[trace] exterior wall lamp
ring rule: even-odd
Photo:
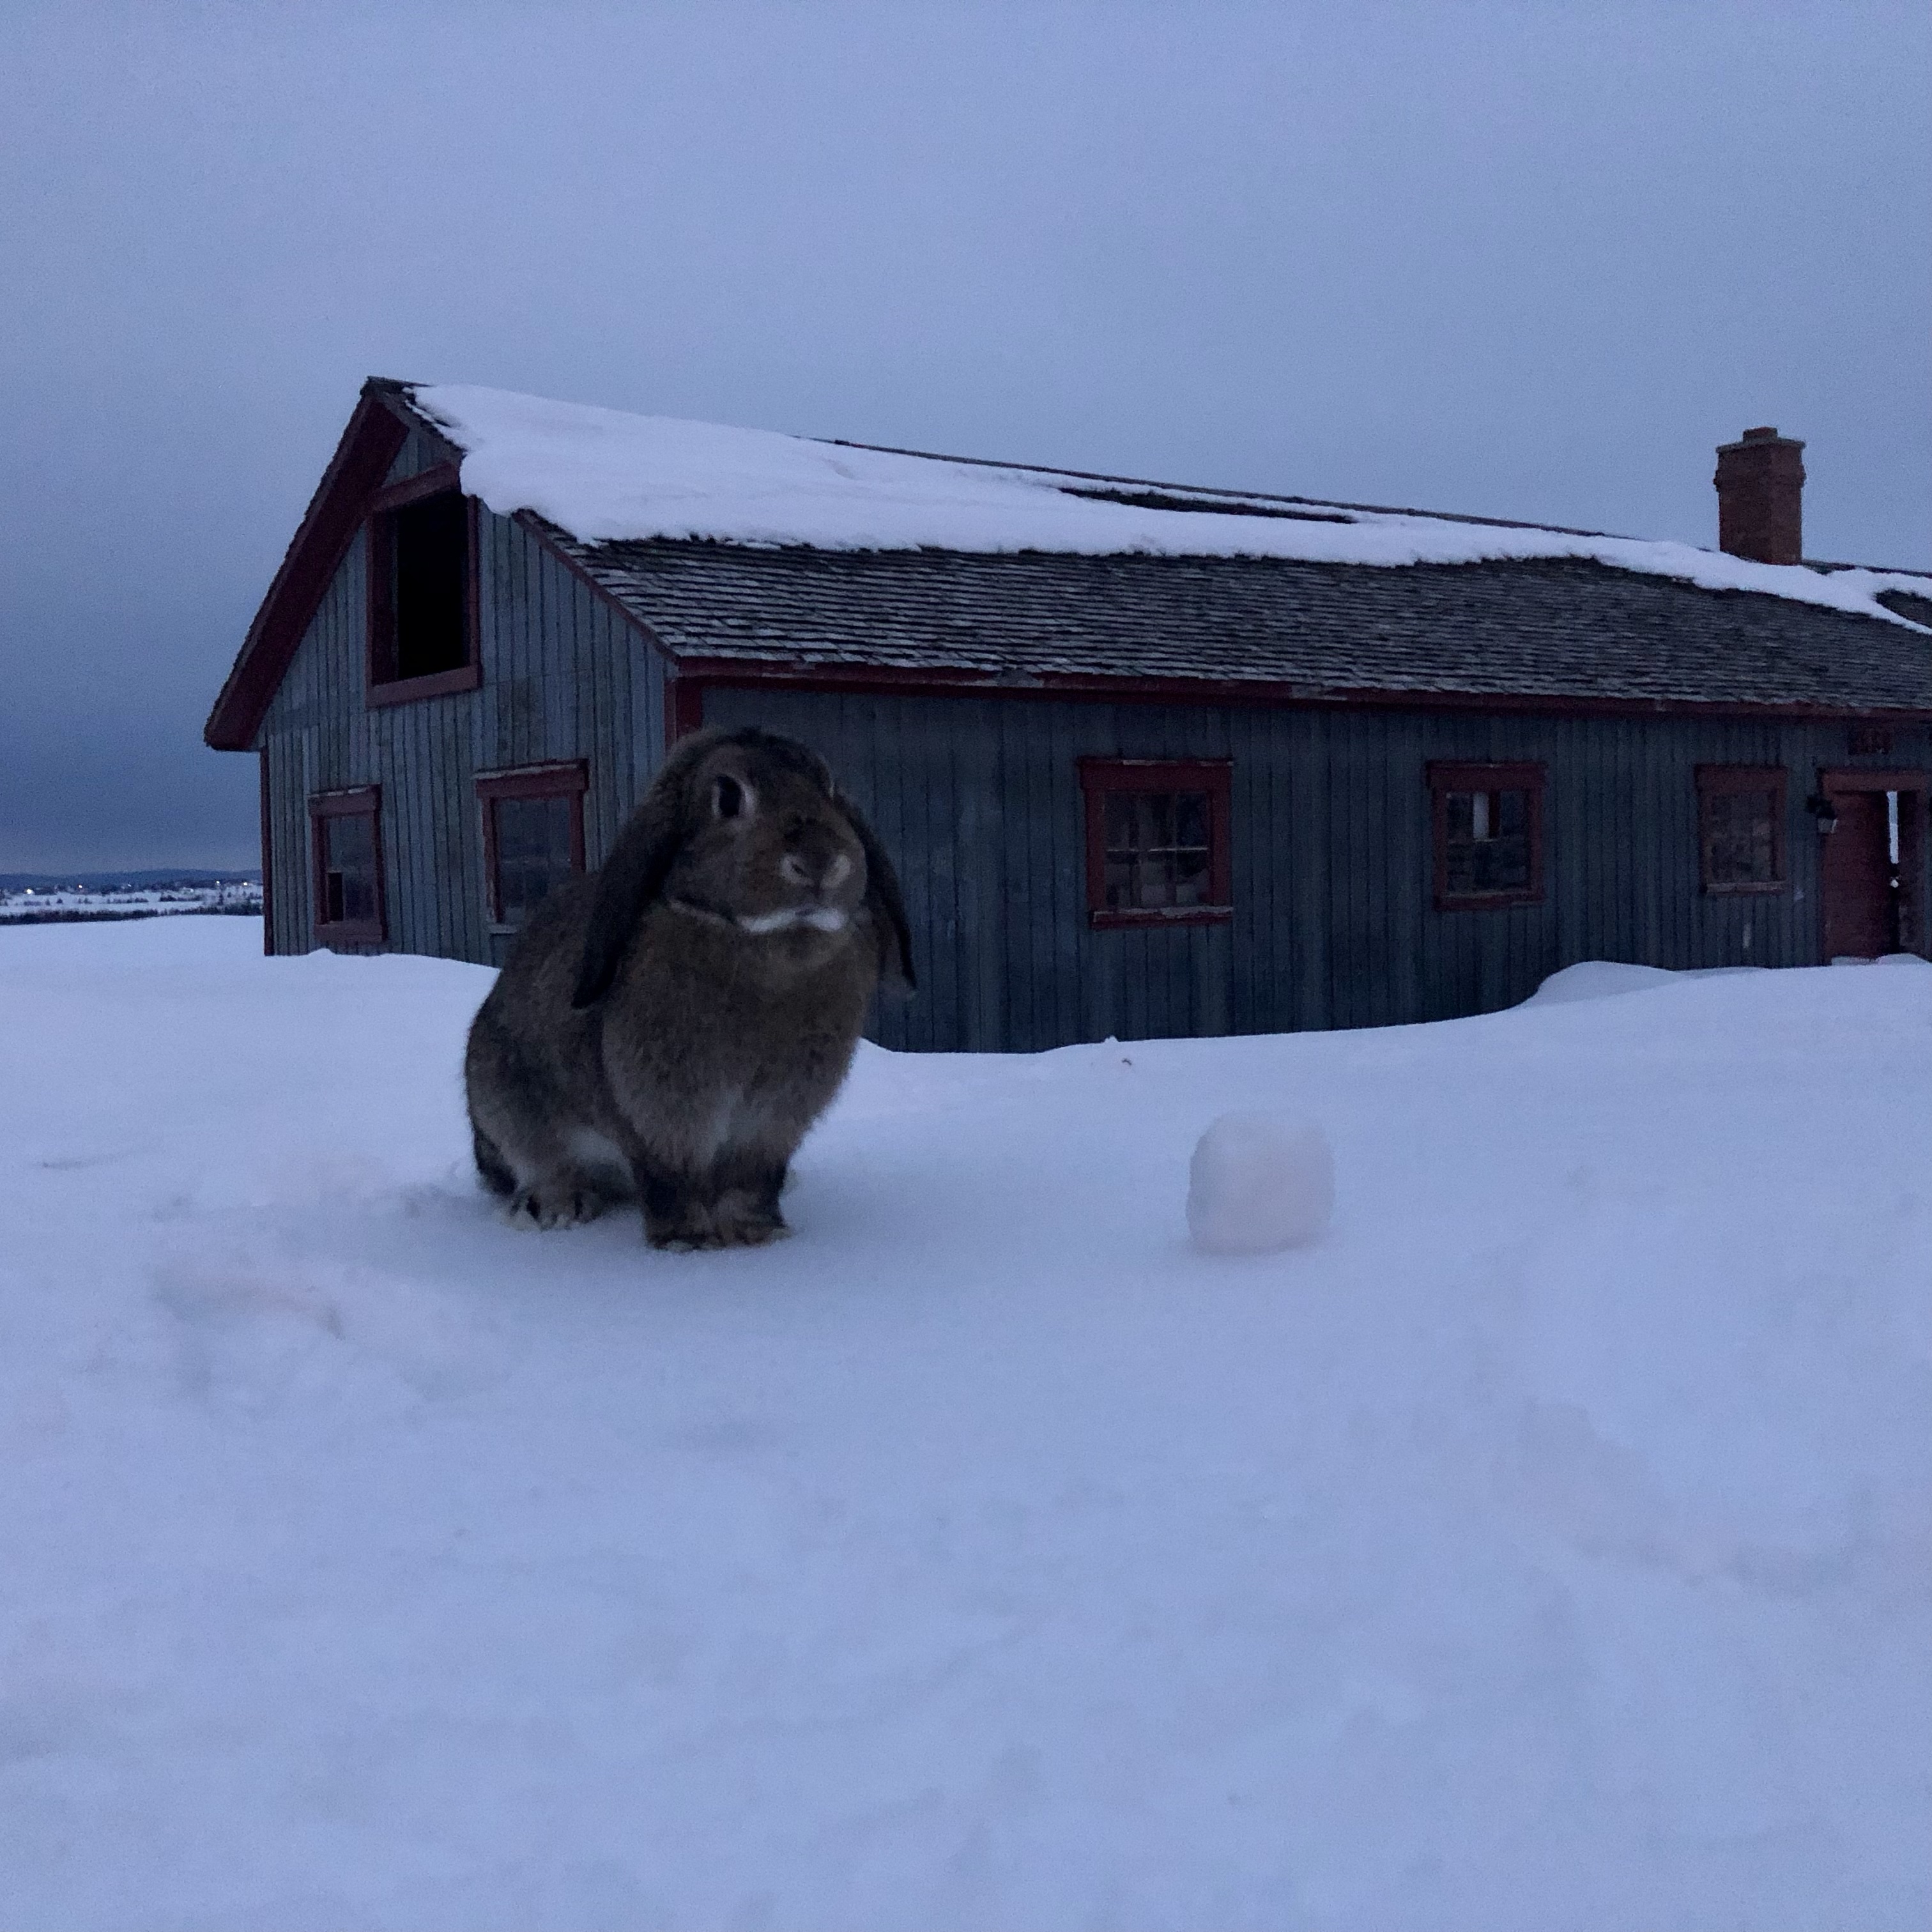
[[[1806,800],[1806,808],[1814,814],[1817,830],[1820,836],[1828,835],[1835,830],[1838,822],[1838,815],[1834,805],[1829,797],[1822,794],[1814,794]]]

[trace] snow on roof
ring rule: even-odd
[[[1927,594],[1924,576],[1766,565],[1683,544],[1190,488],[1154,486],[1045,470],[913,454],[561,402],[472,385],[408,386],[412,404],[463,451],[462,486],[500,514],[530,509],[584,544],[664,538],[826,549],[1254,556],[1382,566],[1575,556],[1721,590],[1756,591],[1904,624],[1876,599],[1885,590]]]

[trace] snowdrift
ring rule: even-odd
[[[188,920],[8,933],[0,944],[0,1066],[12,1210],[0,1257],[0,1918],[46,1928],[1054,1927],[1413,1928],[1922,1928],[1932,1906],[1932,970],[1916,964],[1588,985],[1503,1016],[1381,1033],[1082,1047],[1032,1058],[899,1058],[872,1049],[800,1160],[790,1244],[723,1256],[651,1255],[629,1216],[552,1237],[504,1228],[467,1175],[457,1058],[484,972],[422,958],[262,960],[250,922]],[[1316,1245],[1250,1258],[1196,1252],[1183,1220],[1190,1148],[1212,1118],[1277,1109],[1321,1123],[1336,1156],[1334,1225]]]

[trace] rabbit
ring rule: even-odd
[[[789,1234],[778,1202],[793,1154],[845,1078],[874,987],[890,967],[910,992],[914,982],[910,936],[898,882],[884,849],[816,754],[792,740],[752,727],[702,730],[674,748],[599,872],[556,889],[534,908],[470,1029],[464,1062],[478,1174],[517,1222],[548,1229],[589,1221],[618,1202],[639,1201],[650,1244],[677,1250],[760,1244]]]

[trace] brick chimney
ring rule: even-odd
[[[1719,446],[1714,482],[1718,496],[1720,549],[1734,556],[1772,564],[1797,564],[1802,560],[1802,442],[1780,436],[1774,427],[1747,428],[1738,441]]]

